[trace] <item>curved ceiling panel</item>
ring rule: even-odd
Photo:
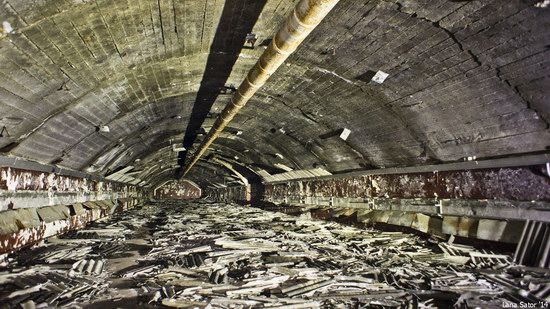
[[[251,173],[278,173],[294,169],[324,168],[332,174],[354,170],[457,161],[474,155],[479,158],[545,151],[550,145],[549,69],[550,63],[549,9],[535,5],[537,1],[509,1],[505,6],[497,1],[342,1],[239,113],[189,177],[201,186],[222,186],[240,181],[232,171],[213,162],[220,159]],[[0,94],[0,153],[106,176],[130,166],[134,176],[151,184],[173,178],[175,168],[191,155],[279,26],[298,1],[261,0],[220,0],[152,1],[148,0],[46,1],[4,0],[0,12]],[[382,84],[371,80],[378,71],[389,74]],[[259,37],[254,46],[245,41],[249,32]]]

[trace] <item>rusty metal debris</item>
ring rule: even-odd
[[[494,308],[508,304],[550,302],[550,270],[515,265],[509,254],[461,244],[452,238],[445,242],[399,232],[386,232],[369,229],[360,229],[338,223],[312,219],[307,216],[292,216],[278,212],[205,201],[190,202],[156,202],[94,223],[85,229],[52,239],[41,245],[12,256],[8,267],[0,275],[0,303],[7,308],[69,307],[74,308],[105,305],[128,308],[450,308]]]
[[[519,264],[544,268],[550,268],[550,223],[539,222],[528,220],[524,227],[521,238],[514,255],[514,260]]]

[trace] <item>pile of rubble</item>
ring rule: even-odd
[[[452,308],[501,308],[507,305],[550,301],[550,276],[545,270],[514,266],[509,256],[454,243],[452,239],[444,243],[403,233],[359,229],[335,223],[236,206],[202,202],[166,202],[150,204],[94,225],[90,228],[55,239],[34,249],[21,252],[0,277],[0,308],[92,307],[96,304],[110,304],[116,307],[127,307],[224,308]],[[136,254],[127,254],[137,247]],[[134,303],[123,302],[133,298]]]

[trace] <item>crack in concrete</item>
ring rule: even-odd
[[[266,97],[282,104],[288,108],[298,110],[301,114],[303,116],[307,119],[315,123],[323,126],[328,129],[330,129],[327,125],[321,122],[313,117],[308,113],[301,108],[297,106],[291,106],[288,104],[283,100],[273,96],[269,95]]]
[[[466,52],[470,55],[473,60],[480,66],[484,65],[477,56],[470,49],[466,49],[460,41],[453,32],[446,28],[440,25],[440,21],[449,15],[445,16],[439,20],[434,21],[425,17],[418,16],[417,12],[411,11],[413,12],[407,12],[404,7],[401,3],[397,2],[397,11],[402,13],[407,14],[414,18],[415,18],[431,23],[435,27],[445,32],[454,43],[458,46],[461,51]]]
[[[177,38],[179,39],[179,36],[177,22],[177,12],[175,2],[175,0],[172,0],[173,17],[174,29],[173,29],[175,33]]]
[[[71,24],[73,28],[74,29],[81,40],[86,48],[93,58],[97,58],[96,56],[90,48],[87,41],[82,35],[73,22],[71,22]]]
[[[285,135],[289,137],[295,141],[307,150],[315,157],[321,162],[317,162],[315,163],[320,164],[328,170],[328,167],[327,162],[320,157],[312,148],[312,147],[307,146],[311,143],[309,140],[304,143],[299,138],[294,135],[294,131],[290,132],[286,132]],[[299,165],[302,170],[303,168],[302,166],[297,164],[298,167]]]
[[[351,84],[355,86],[359,86],[356,83],[337,74],[336,72],[332,71],[322,68],[318,67],[313,68],[318,71],[323,73],[332,75],[344,81],[349,84]]]
[[[484,64],[472,50],[466,49],[460,40],[456,36],[453,32],[446,28],[440,25],[440,20],[434,21],[429,19],[425,17],[420,17],[414,12],[405,12],[402,4],[397,1],[397,10],[400,12],[411,15],[413,18],[417,18],[424,21],[431,23],[435,27],[445,32],[449,37],[458,47],[462,51],[468,53],[471,58],[474,62],[480,66],[483,66]],[[541,115],[539,111],[532,106],[532,102],[519,90],[518,86],[514,86],[506,79],[501,76],[501,72],[499,67],[495,67],[496,76],[499,80],[503,82],[513,90],[525,103],[528,109],[532,110],[540,120],[541,119],[546,125],[546,129],[550,129],[550,122]],[[489,64],[485,64],[489,67],[494,67]],[[486,29],[482,29],[481,31]]]
[[[519,90],[518,86],[514,86],[510,83],[511,82],[503,77],[502,78],[502,73],[499,67],[495,68],[496,73],[496,77],[502,82],[504,83],[514,91],[525,103],[527,108],[535,113],[536,116],[544,122],[546,126],[545,128],[546,130],[550,129],[550,122],[543,116],[541,114],[537,109],[533,107],[533,103]]]
[[[163,18],[161,9],[161,5],[160,0],[157,0],[158,7],[158,11],[159,17],[161,34],[163,45],[165,49],[165,53],[166,51],[166,45],[164,31]]]

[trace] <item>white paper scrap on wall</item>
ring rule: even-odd
[[[352,131],[346,128],[345,127],[339,137],[343,140],[346,141],[349,136],[351,132]]]
[[[378,71],[373,77],[371,80],[379,84],[382,84],[389,75],[389,74],[382,71]]]

